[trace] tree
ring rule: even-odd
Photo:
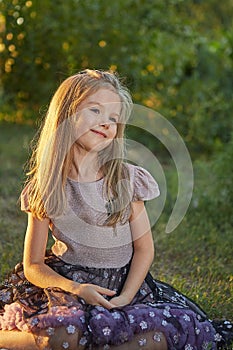
[[[24,116],[29,109],[37,112],[41,107],[46,106],[58,84],[67,76],[81,69],[87,68],[112,69],[127,77],[128,86],[133,93],[134,101],[155,109],[167,117],[184,137],[193,153],[210,153],[215,149],[220,149],[224,143],[228,142],[230,137],[232,101],[231,97],[233,32],[229,16],[231,9],[231,0],[220,3],[216,0],[205,2],[194,0],[159,0],[155,2],[151,0],[120,0],[110,3],[106,0],[70,0],[66,2],[57,0],[55,5],[51,0],[9,0],[0,2],[5,23],[2,33],[0,67],[2,74],[2,101],[4,105],[15,109]]]

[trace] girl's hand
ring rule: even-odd
[[[92,284],[79,284],[75,291],[73,292],[76,294],[80,297],[84,299],[86,303],[93,305],[97,305],[102,306],[108,309],[112,309],[115,305],[108,301],[103,297],[103,295],[112,296],[114,296],[116,292],[115,291]]]
[[[129,304],[130,302],[129,298],[124,295],[120,295],[116,297],[114,297],[110,300],[111,304],[115,305],[113,306],[116,307],[121,307]]]

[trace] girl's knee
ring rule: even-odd
[[[10,330],[12,331],[0,331],[0,347],[1,349],[12,350],[20,350],[24,349],[25,350],[38,350],[38,348],[36,345],[35,340],[32,334],[31,333],[18,331]]]
[[[167,342],[166,338],[162,332],[154,332],[152,338],[153,336],[153,340],[155,344],[154,350],[166,350],[168,349]]]
[[[135,340],[137,344],[137,349],[141,349],[142,348],[146,350],[167,350],[167,342],[165,337],[163,333],[159,331],[152,331],[145,333],[137,336]]]
[[[72,331],[72,333],[68,327],[61,327],[57,328],[51,328],[41,332],[37,336],[36,342],[40,350],[62,350],[66,349],[73,350],[83,350],[84,348],[83,346],[79,344],[79,341],[81,337],[81,332],[73,327]]]
[[[58,327],[60,328],[46,330],[41,332],[37,337],[37,344],[40,350],[62,350],[66,349],[73,350],[84,350],[86,347],[80,344],[81,332],[75,328],[71,334],[68,328],[64,327]],[[151,331],[149,332],[135,335],[132,341],[123,344],[119,346],[110,346],[110,350],[138,350],[142,348],[145,350],[168,350],[166,338],[163,333],[158,331]],[[102,347],[96,347],[99,350],[104,348]]]
[[[135,335],[133,339],[129,342],[124,343],[118,346],[110,346],[110,350],[137,350],[141,349],[146,350],[168,350],[167,343],[166,339],[163,333],[159,331],[152,331],[144,333]],[[99,347],[95,349],[98,350],[103,350],[103,347]]]

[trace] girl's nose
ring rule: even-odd
[[[100,119],[99,123],[100,121],[99,125],[104,128],[107,129],[109,128],[109,120],[108,116],[103,114],[101,117],[101,121]]]
[[[99,125],[105,129],[108,129],[109,127],[109,123],[105,122],[103,122]]]

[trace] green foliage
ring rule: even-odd
[[[194,193],[193,203],[196,208],[197,215],[199,215],[202,221],[211,221],[220,232],[226,230],[230,232],[233,226],[233,217],[232,213],[233,197],[232,179],[233,169],[233,137],[223,151],[218,154],[216,154],[208,164],[198,163],[197,168],[197,184],[199,184],[198,192]],[[208,181],[204,180],[202,179],[208,179]],[[199,180],[201,177],[202,181]]]
[[[144,0],[121,0],[110,3],[106,0],[86,1],[71,0],[67,2],[59,0],[55,4],[48,0],[39,1],[33,0],[1,0],[0,4],[3,15],[0,19],[2,36],[0,47],[2,55],[0,66],[2,77],[0,98],[7,111],[1,114],[1,119],[12,119],[18,121],[31,118],[36,119],[39,110],[44,110],[59,82],[69,75],[85,67],[117,70],[121,76],[127,76],[129,87],[133,93],[135,102],[156,109],[171,121],[186,141],[190,150],[195,157],[201,153],[208,156],[214,151],[220,151],[230,138],[232,102],[231,87],[233,75],[232,64],[233,31],[231,23],[233,12],[230,0],[222,2],[215,0],[205,2],[190,0],[160,0],[156,1]]]

